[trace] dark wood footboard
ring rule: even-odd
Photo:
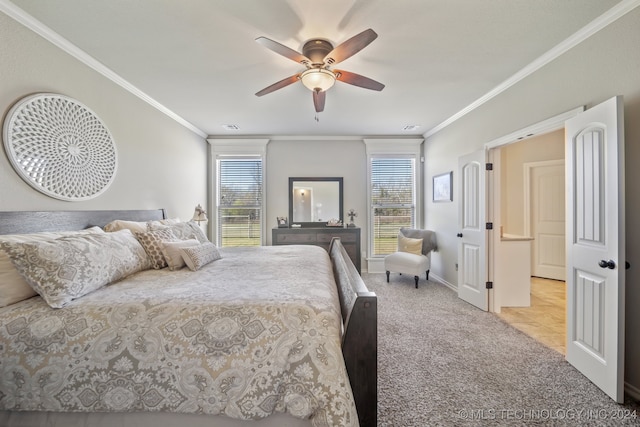
[[[361,427],[377,426],[377,298],[375,293],[369,291],[363,281],[338,238],[334,238],[329,249],[339,293],[344,326],[344,331],[342,341],[342,350],[354,397]]]

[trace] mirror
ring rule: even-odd
[[[337,218],[343,223],[343,177],[331,177],[327,178],[321,177],[289,177],[289,216],[291,224],[299,224],[304,227],[323,226],[331,219]]]

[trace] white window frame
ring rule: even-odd
[[[262,161],[262,206],[260,241],[263,246],[266,241],[266,199],[267,195],[266,180],[266,149],[269,139],[223,139],[209,138],[207,140],[211,146],[210,169],[210,178],[214,182],[210,187],[209,204],[208,209],[212,213],[209,217],[209,223],[210,231],[214,241],[221,246],[221,237],[218,232],[218,197],[219,193],[218,172],[218,161],[222,159],[229,159],[258,158]]]
[[[379,272],[383,271],[381,265],[385,255],[373,255],[374,241],[374,225],[371,180],[372,176],[371,165],[372,158],[410,158],[414,159],[414,169],[415,227],[420,228],[422,224],[422,202],[423,198],[422,183],[422,173],[421,150],[422,138],[401,139],[364,139],[366,147],[367,161],[367,217],[368,227],[367,232],[369,272]]]

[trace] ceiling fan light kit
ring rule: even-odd
[[[371,90],[382,91],[384,85],[367,77],[354,73],[342,70],[331,71],[330,66],[343,61],[361,50],[377,38],[377,34],[371,29],[367,29],[334,48],[330,42],[322,39],[313,39],[306,42],[301,53],[265,37],[258,37],[256,41],[271,50],[306,67],[305,71],[286,78],[267,87],[257,92],[255,96],[262,96],[301,80],[302,84],[313,92],[313,101],[316,112],[323,112],[326,96],[325,92],[333,86],[336,80],[349,84]]]
[[[313,91],[319,90],[320,91],[325,91],[331,88],[335,83],[336,79],[336,75],[332,72],[326,69],[322,68],[313,68],[305,71],[301,74],[300,78],[304,86]]]

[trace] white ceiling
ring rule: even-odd
[[[237,0],[55,0],[0,0],[6,6],[17,6],[106,67],[143,93],[207,135],[218,136],[261,135],[350,136],[423,135],[494,89],[617,4],[620,0]],[[382,92],[371,91],[339,82],[327,92],[325,111],[316,116],[310,91],[297,83],[262,97],[253,95],[260,89],[303,70],[302,66],[265,48],[254,41],[258,36],[264,36],[299,51],[309,38],[324,38],[336,45],[368,28],[377,32],[378,38],[357,54],[341,63],[338,68],[367,76],[386,85]],[[406,132],[402,130],[405,125],[420,125],[417,130]],[[229,131],[222,127],[226,124],[238,125],[239,131]]]

